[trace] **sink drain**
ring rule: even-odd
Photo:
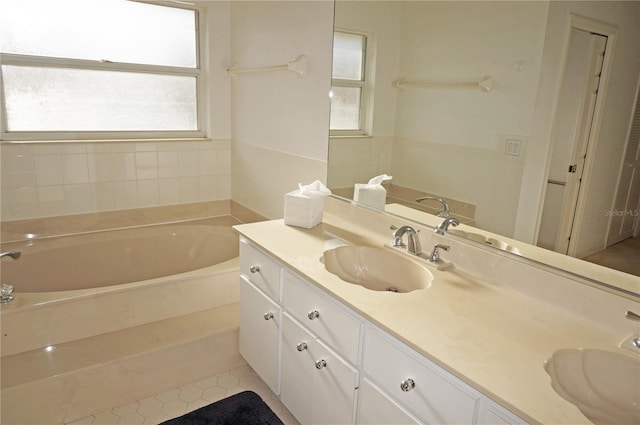
[[[386,288],[386,291],[391,292],[397,293],[398,291],[398,289],[394,287],[390,287]]]

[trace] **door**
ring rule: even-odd
[[[636,237],[640,235],[640,91],[637,96],[637,101],[628,140],[622,169],[620,175],[614,208],[609,212],[611,216],[607,246],[614,244],[630,237]]]
[[[570,243],[579,237],[579,225],[580,213],[578,205],[582,181],[587,171],[585,167],[590,139],[592,135],[593,121],[606,46],[607,37],[579,29],[572,28],[566,63],[552,137],[553,141],[545,199],[539,236],[538,245],[565,254],[571,254]]]

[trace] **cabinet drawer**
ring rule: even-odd
[[[372,383],[368,379],[364,378],[361,382],[358,392],[359,394],[357,419],[356,425],[418,425],[421,423],[395,401],[389,397]]]
[[[353,412],[358,376],[357,370],[311,334],[291,317],[287,313],[283,313],[282,330],[282,369],[281,400],[301,424],[351,424],[353,420]]]
[[[312,288],[310,284],[285,271],[283,275],[283,305],[286,310],[313,333],[342,355],[345,359],[357,366],[362,327],[361,322],[319,290]]]
[[[411,349],[397,342],[392,342],[372,328],[366,328],[363,364],[363,370],[388,393],[405,405],[419,417],[429,423],[438,424],[469,424],[473,422],[477,401],[481,395],[441,368],[421,357]],[[402,389],[401,383],[410,384],[409,380],[413,380],[413,387]]]
[[[266,254],[255,247],[241,237],[240,242],[240,272],[245,276],[257,287],[271,297],[276,301],[280,301],[280,282],[281,266],[274,260]]]

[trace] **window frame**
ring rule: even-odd
[[[200,48],[205,45],[205,20],[202,8],[194,6],[171,4],[162,1],[130,0],[165,7],[190,10],[194,12],[194,23],[196,50],[196,64],[194,68],[159,65],[138,64],[105,60],[91,60],[5,53],[0,52],[0,64],[4,65],[43,68],[55,68],[135,73],[140,74],[168,75],[195,78],[196,90],[196,130],[170,130],[82,131],[8,131],[6,100],[4,93],[4,82],[0,65],[0,142],[38,143],[45,142],[84,142],[117,141],[174,140],[199,140],[207,138],[207,127],[206,83],[202,63],[204,54]]]
[[[371,33],[343,28],[335,28],[334,33],[341,33],[360,36],[364,38],[362,76],[362,80],[355,80],[332,78],[331,83],[332,91],[334,87],[357,88],[361,88],[360,99],[360,104],[358,129],[351,130],[337,129],[329,129],[329,135],[334,138],[363,137],[367,137],[371,136],[371,118],[370,113],[373,109],[372,104],[373,80],[372,76],[373,50],[373,37]]]

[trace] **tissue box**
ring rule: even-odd
[[[355,184],[354,193],[354,201],[374,208],[384,210],[386,202],[386,190],[382,185]]]
[[[284,224],[304,228],[312,228],[322,221],[323,214],[324,196],[314,195],[309,195],[301,194],[299,189],[285,194],[284,201]]]

